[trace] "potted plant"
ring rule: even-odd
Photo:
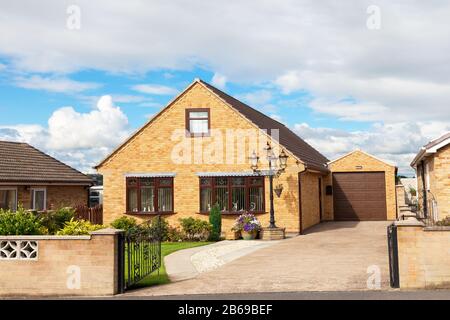
[[[258,232],[261,228],[261,225],[257,218],[252,214],[250,213],[244,213],[237,218],[232,229],[235,232],[240,232],[241,235],[244,240],[251,240],[256,238]]]

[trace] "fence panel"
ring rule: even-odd
[[[75,211],[75,218],[79,220],[85,220],[90,222],[94,224],[103,224],[103,207],[102,205],[98,205],[94,207],[89,207],[85,205],[78,205],[74,207]]]

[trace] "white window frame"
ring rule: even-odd
[[[32,199],[31,208],[32,210],[36,210],[35,207],[35,198],[36,200],[35,193],[37,191],[44,191],[44,202],[43,211],[47,210],[46,203],[47,205],[47,189],[45,188],[31,188],[31,201]]]
[[[13,212],[17,211],[18,205],[18,188],[16,187],[0,187],[0,190],[5,191],[5,190],[8,191],[8,190],[11,191],[15,191],[15,208],[10,208],[10,210],[15,211]]]
[[[430,189],[430,177],[429,168],[429,164],[427,161],[425,164],[425,175],[426,181],[425,185],[426,184],[425,188],[428,192]]]

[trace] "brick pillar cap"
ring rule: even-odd
[[[91,235],[113,235],[122,233],[126,232],[123,230],[111,228],[103,228],[105,229],[101,229],[94,231],[90,232]]]

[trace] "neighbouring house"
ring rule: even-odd
[[[442,136],[430,142],[422,147],[410,165],[416,170],[418,191],[417,191],[419,211],[426,217],[436,220],[440,220],[450,215],[450,131]]]
[[[140,220],[161,214],[172,224],[179,224],[179,218],[192,217],[207,219],[211,206],[218,202],[223,214],[223,231],[230,233],[233,222],[240,213],[249,212],[256,214],[264,226],[268,226],[270,202],[269,178],[252,172],[249,157],[254,151],[260,158],[259,168],[268,169],[264,149],[270,144],[277,156],[283,149],[288,156],[285,172],[275,179],[274,185],[278,193],[274,198],[276,224],[289,232],[298,233],[324,220],[342,219],[367,220],[395,219],[395,196],[392,196],[396,168],[365,154],[347,157],[329,167],[329,160],[284,125],[201,80],[197,79],[171,102],[100,163],[96,168],[104,177],[104,222],[108,223],[124,215],[133,216]],[[333,205],[333,197],[337,203],[354,185],[340,183],[345,179],[354,181],[370,199],[364,204],[354,195],[348,204],[337,204],[335,216]],[[339,182],[339,192],[333,196],[333,177],[329,168],[341,171],[334,180]],[[358,204],[358,209],[349,215],[341,213],[346,207]],[[372,210],[369,214],[360,207],[370,203]],[[345,177],[341,172],[356,172]],[[375,170],[384,174],[371,174]],[[376,206],[380,206],[378,213]]]
[[[88,203],[89,188],[92,184],[92,180],[88,177],[80,172],[25,143],[0,141],[0,208],[15,210],[20,205],[27,209],[42,211],[62,207]]]

